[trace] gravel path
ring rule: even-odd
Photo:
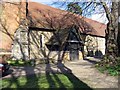
[[[72,73],[82,81],[88,85],[89,86],[93,88],[118,88],[118,79],[117,77],[109,76],[105,74],[100,73],[95,67],[94,69],[94,64],[92,63],[94,63],[98,60],[93,58],[91,59],[93,60],[82,60],[69,62],[65,62],[64,65],[68,68],[72,70]],[[36,74],[41,73],[45,73],[46,71],[50,71],[52,70],[54,72],[60,72],[60,68],[59,70],[56,65],[51,65],[51,68],[46,68],[46,65],[44,64],[40,65],[38,65],[34,67],[28,67],[30,66],[26,67],[28,66],[24,67],[12,67],[12,71],[13,69],[12,73],[6,76],[2,77],[2,79],[7,78],[14,77],[18,77],[24,75]]]

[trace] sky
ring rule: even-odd
[[[57,0],[32,0],[30,1],[39,2],[44,4],[48,4]]]
[[[100,13],[100,14],[92,14],[91,16],[86,16],[88,18],[92,19],[91,19],[106,24],[108,23],[108,20],[107,20],[105,13]],[[30,0],[35,2],[38,2],[43,4],[45,4],[56,8],[64,9],[64,7],[61,8],[54,4],[52,4],[53,2],[57,1],[57,0]],[[65,1],[65,0],[58,0],[58,1]],[[84,1],[89,1],[89,0],[84,0]],[[77,1],[81,1],[81,0],[77,0]],[[99,11],[99,9],[96,10]],[[70,1],[70,0],[67,1]],[[83,0],[82,0],[83,1]]]

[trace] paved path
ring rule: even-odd
[[[93,58],[91,59],[93,60],[81,60],[79,61],[65,62],[64,65],[73,71],[71,72],[82,81],[90,86],[90,87],[95,88],[118,88],[118,78],[116,77],[106,75],[101,73],[95,68],[94,69],[94,64],[92,63],[94,63],[98,60]],[[60,68],[59,70],[56,65],[50,65],[52,66],[51,69],[45,67],[47,66],[44,64],[40,65],[35,66],[37,67],[12,67],[13,72],[11,73],[13,74],[10,74],[2,78],[9,78],[14,76],[15,77],[21,76],[24,75],[36,74],[41,73],[45,73],[46,71],[50,71],[52,68],[52,71],[56,72],[60,72]]]
[[[69,62],[69,64],[65,65],[72,70],[73,74],[77,76],[80,80],[89,85],[90,87],[95,88],[118,88],[118,78],[116,77],[106,75],[101,73],[95,68],[94,67],[92,63],[82,60],[78,62]]]

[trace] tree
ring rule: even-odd
[[[108,22],[106,31],[105,32],[106,45],[106,49],[105,52],[106,52],[105,56],[107,57],[108,61],[108,63],[114,63],[118,60],[115,59],[118,57],[120,57],[120,32],[119,26],[120,24],[118,24],[118,12],[120,12],[120,11],[117,10],[120,10],[120,0],[119,2],[117,1],[109,1],[108,0],[109,4],[107,2],[100,0],[96,2],[96,0],[92,0],[94,1],[82,3],[81,7],[82,9],[82,14],[84,15],[86,9],[88,9],[88,10],[86,13],[92,14],[91,13],[87,12],[92,10],[91,9],[94,11],[96,7],[100,7],[99,8],[99,9],[103,9],[103,12],[102,13],[105,13],[107,18],[109,22]],[[71,1],[68,5],[68,11],[70,11],[74,13],[78,12],[80,9],[81,8],[77,9],[74,7],[77,6],[78,8],[79,4],[77,3],[75,3],[74,0],[73,1],[72,3]],[[97,13],[101,13],[100,11],[97,11]],[[93,7],[94,5],[95,7]],[[84,7],[86,8],[83,8]],[[120,13],[119,14],[120,16]]]
[[[72,13],[76,13],[77,14],[82,15],[82,9],[79,5],[78,2],[70,2],[67,6],[68,9],[66,10],[72,12]]]
[[[108,63],[112,63],[110,64],[116,63],[117,59],[116,61],[116,57],[119,57],[120,56],[119,51],[120,51],[119,40],[118,39],[120,38],[119,34],[120,34],[118,30],[118,2],[110,2],[112,3],[112,7],[110,8],[108,8],[107,4],[105,2],[101,2],[101,4],[103,7],[105,11],[106,15],[107,18],[109,22],[108,21],[106,32],[105,31],[106,37],[105,35],[106,43],[106,51],[105,49],[106,53],[106,57],[110,60],[109,61]]]
[[[117,40],[118,44],[118,53],[120,57],[120,0],[118,3],[118,13],[119,17],[118,26],[118,36]]]

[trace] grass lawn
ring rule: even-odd
[[[87,88],[87,90],[91,88],[86,84],[81,81],[76,77],[72,74],[51,74],[47,73],[47,74],[34,75],[30,76],[24,76],[16,78],[12,78],[4,79],[2,81],[2,88],[72,88],[70,89],[74,88],[72,89],[77,88]]]

